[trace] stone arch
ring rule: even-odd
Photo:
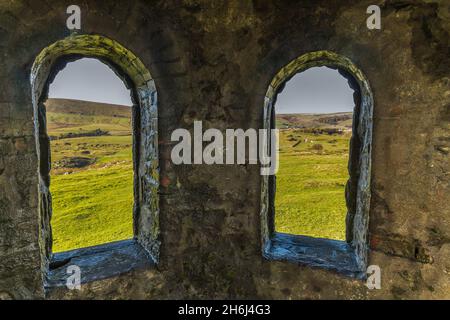
[[[275,127],[275,104],[278,93],[282,91],[287,81],[297,74],[310,68],[326,66],[339,71],[349,82],[350,87],[355,90],[354,98],[356,107],[354,112],[353,133],[350,145],[350,151],[349,170],[350,178],[346,186],[347,218],[346,242],[340,243],[331,240],[321,243],[317,243],[317,246],[329,246],[327,253],[331,250],[339,252],[340,260],[333,259],[317,262],[325,257],[320,257],[320,250],[311,252],[310,256],[293,258],[288,255],[280,255],[280,251],[276,247],[280,242],[275,232],[274,223],[275,208],[273,199],[275,195],[276,183],[276,177],[263,177],[262,181],[261,218],[263,255],[269,259],[296,260],[303,263],[340,271],[350,276],[363,277],[368,263],[368,231],[371,190],[371,174],[373,113],[374,101],[372,91],[368,80],[363,73],[350,59],[330,51],[318,51],[304,54],[291,62],[280,70],[273,79],[266,93],[264,104],[263,129],[269,130]],[[315,246],[313,239],[305,239],[309,246]],[[305,248],[299,248],[301,252]]]
[[[36,58],[32,67],[30,79],[31,83],[36,145],[38,157],[39,187],[39,236],[41,256],[41,264],[44,281],[48,279],[52,257],[52,237],[50,221],[52,215],[49,172],[50,168],[50,142],[46,130],[46,119],[44,102],[48,93],[48,87],[58,72],[69,62],[85,57],[95,58],[107,64],[121,78],[132,93],[133,107],[133,151],[134,173],[134,201],[133,214],[135,243],[149,255],[153,263],[157,263],[159,259],[160,238],[159,227],[159,201],[158,197],[159,179],[158,128],[157,92],[155,83],[150,73],[139,58],[119,43],[106,37],[98,35],[80,35],[74,34],[64,39],[56,42],[42,50]]]

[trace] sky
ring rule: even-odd
[[[354,107],[353,91],[348,84],[348,80],[343,77],[338,71],[325,67],[313,67],[296,75],[286,83],[286,87],[278,96],[275,108],[277,114],[308,113],[323,113],[352,112]]]
[[[131,106],[132,104],[130,93],[123,82],[107,65],[96,59],[86,58],[74,62],[68,63],[66,67],[58,73],[55,79],[49,89],[49,98],[59,98],[98,102],[123,105]]]
[[[349,86],[347,80],[335,70],[325,67],[314,67],[298,74],[288,81],[284,90],[278,96],[275,111],[279,114],[302,113],[328,113],[353,111],[354,104],[353,97],[353,91]],[[85,58],[69,63],[57,76],[49,88],[49,98],[63,98],[132,106],[130,92],[116,74],[105,64],[96,59]]]

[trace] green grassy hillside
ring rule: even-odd
[[[114,105],[99,103],[83,101],[60,99],[50,99],[45,103],[46,107],[48,124],[47,129],[49,135],[57,137],[62,134],[88,132],[98,129],[108,131],[113,135],[131,135],[131,108],[126,106]]]
[[[334,128],[338,129],[347,130],[352,128],[352,123],[353,113],[345,112],[340,113],[320,114],[281,114],[277,115],[276,122],[279,129],[294,128],[303,128],[307,129],[318,128]]]
[[[92,246],[110,242],[133,238],[132,223],[133,189],[132,165],[128,162],[115,165],[89,169],[68,175],[52,175],[53,215],[52,219],[53,235],[53,251],[57,252]]]
[[[280,232],[340,240],[345,240],[345,220],[347,212],[345,200],[345,187],[348,177],[349,140],[351,136],[350,132],[333,135],[324,134],[316,135],[292,129],[280,131],[280,167],[277,176],[277,189],[275,205],[276,209],[276,230]]]
[[[48,124],[48,134],[52,137],[51,146],[52,167],[51,174],[51,186],[53,214],[52,220],[53,236],[53,252],[59,252],[132,238],[133,234],[132,218],[133,198],[133,179],[131,113],[130,107],[60,99],[49,99],[46,104]],[[100,128],[103,135],[68,138],[61,138],[68,134],[76,134],[94,132]]]

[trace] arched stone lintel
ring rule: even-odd
[[[48,75],[58,59],[64,56],[77,55],[102,59],[113,63],[129,76],[136,88],[152,86],[153,79],[150,73],[141,60],[137,57],[129,50],[114,40],[98,35],[72,35],[72,36],[56,42],[43,50],[37,57],[32,67],[31,78],[32,83],[36,85],[33,89],[36,96],[40,96],[45,85],[46,80],[44,75]]]

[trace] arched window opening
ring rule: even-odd
[[[131,92],[109,66],[96,59],[84,58],[70,63],[58,73],[49,87],[48,98],[45,102],[47,122],[47,133],[50,138],[51,163],[50,180],[50,190],[52,197],[52,216],[51,221],[53,237],[53,253],[94,246],[133,238],[133,158],[132,154],[133,136]]]
[[[80,270],[82,283],[111,277],[137,268],[151,267],[159,262],[160,235],[159,228],[159,170],[157,94],[155,82],[141,60],[130,51],[115,41],[98,35],[74,35],[46,47],[36,58],[31,71],[31,81],[39,178],[39,234],[42,276],[45,288],[66,286],[69,266],[77,266]],[[95,76],[100,78],[81,79],[85,68],[96,70]],[[76,83],[61,86],[61,78],[78,75]]]
[[[275,231],[282,233],[345,241],[347,207],[345,197],[345,187],[349,179],[348,165],[350,141],[352,134],[354,107],[354,90],[350,88],[347,79],[336,70],[326,67],[313,67],[293,76],[280,91],[275,105],[276,125],[280,132],[279,171],[276,176],[275,213]]]
[[[370,86],[364,74],[347,58],[328,51],[319,51],[305,54],[294,60],[279,71],[272,81],[265,97],[263,125],[265,130],[280,129],[279,172],[274,176],[262,177],[261,194],[261,227],[263,256],[269,260],[282,260],[336,271],[350,277],[365,278],[368,259],[368,225],[369,221],[373,100]],[[334,98],[326,97],[332,93],[335,88]],[[326,87],[334,82],[334,88]],[[270,145],[266,151],[270,154]]]

